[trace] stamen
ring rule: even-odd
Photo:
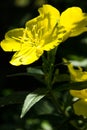
[[[57,27],[58,29],[58,22],[57,22],[54,27],[51,33],[53,34],[53,32],[54,32]]]
[[[21,41],[21,37],[17,38],[17,37],[12,36],[12,39],[19,41]]]
[[[40,42],[40,41],[42,37],[42,35],[43,31],[42,33],[43,29],[42,31],[43,27],[39,28],[37,28],[37,25],[33,25],[32,32],[27,29],[29,28],[26,27],[23,32],[23,35],[18,37],[12,37],[13,39],[19,41],[17,42],[25,43],[29,43],[33,48],[33,46],[37,47],[39,42]]]

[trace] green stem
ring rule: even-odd
[[[45,82],[48,89],[51,89],[52,87],[52,80],[54,68],[55,61],[56,55],[55,57],[57,50],[57,48],[56,48],[52,50],[47,52],[47,57],[43,56],[42,58],[43,62],[43,68],[45,75]]]
[[[61,111],[60,105],[57,100],[53,92],[52,91],[52,81],[53,77],[54,67],[56,56],[57,48],[56,48],[52,50],[47,52],[47,57],[44,56],[42,57],[43,61],[43,68],[45,75],[45,81],[48,91],[49,89],[50,98],[51,96],[51,101],[52,101],[54,105],[56,110],[57,110],[58,114],[61,113],[62,115],[62,109]]]
[[[57,113],[62,115],[63,113],[62,109],[61,108],[59,103],[58,102],[58,101],[52,91],[50,91],[50,94],[51,100],[54,105],[57,112]]]

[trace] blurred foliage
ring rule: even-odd
[[[10,60],[11,56],[12,53],[4,53],[0,47],[0,121],[1,119],[0,126],[0,130],[59,130],[57,129],[64,130],[86,130],[87,128],[87,118],[80,116],[75,115],[70,107],[71,106],[71,102],[72,96],[70,96],[67,90],[78,87],[78,89],[85,88],[86,88],[87,83],[86,82],[82,83],[72,83],[72,84],[68,82],[69,80],[68,74],[65,74],[67,70],[66,68],[67,67],[62,64],[61,58],[64,57],[70,60],[75,66],[79,65],[83,67],[83,69],[87,70],[87,33],[83,33],[83,34],[74,38],[70,38],[68,39],[63,43],[59,46],[58,51],[56,55],[56,63],[55,70],[56,68],[55,77],[59,74],[61,74],[60,75],[59,79],[55,78],[53,83],[54,93],[54,95],[58,96],[59,100],[59,102],[63,108],[65,113],[63,114],[56,115],[55,109],[50,101],[50,95],[48,99],[43,99],[36,104],[35,105],[24,117],[25,118],[20,119],[21,109],[25,98],[28,93],[33,91],[38,88],[43,88],[44,87],[43,78],[43,73],[40,69],[41,63],[41,59],[34,63],[30,66],[21,66],[17,67],[10,65],[8,61]],[[16,27],[23,27],[26,21],[38,15],[37,11],[38,7],[39,7],[45,3],[51,4],[52,5],[60,10],[60,12],[64,11],[67,8],[73,6],[78,6],[82,8],[86,13],[87,11],[87,1],[75,0],[21,0],[1,0],[0,3],[0,39],[1,41],[4,37],[5,32]],[[35,66],[38,66],[38,68],[40,75],[39,75],[37,70],[35,71]],[[37,72],[33,74],[32,72],[33,72]],[[60,93],[57,91],[60,90]],[[33,69],[31,67],[32,65]]]

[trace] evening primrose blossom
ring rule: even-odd
[[[50,5],[42,5],[44,6],[38,9],[40,15],[37,17],[33,19],[28,21],[25,26],[25,28],[21,28],[13,29],[7,32],[5,36],[5,39],[1,42],[1,46],[4,51],[16,51],[16,52],[13,56],[10,62],[13,65],[19,66],[20,65],[25,65],[30,64],[39,59],[39,57],[43,54],[44,50],[48,51],[52,49],[56,46],[58,45],[58,39],[57,30],[55,26],[56,26],[60,16],[60,14],[58,10]]]
[[[10,62],[13,65],[19,66],[20,65],[25,65],[30,64],[34,62],[39,59],[42,54],[45,52],[43,51],[49,51],[57,46],[62,42],[66,40],[67,38],[79,35],[84,32],[87,31],[87,26],[86,28],[87,22],[87,15],[84,13],[82,11],[79,7],[73,7],[66,9],[60,16],[60,12],[57,9],[50,5],[46,4],[44,5],[38,9],[39,14],[40,15],[35,18],[26,22],[25,27],[26,28],[21,28],[13,29],[9,31],[5,34],[5,39],[1,41],[1,46],[4,51],[13,51],[15,52]]]
[[[84,89],[80,90],[70,90],[70,94],[74,97],[77,97],[79,99],[73,103],[73,107],[75,114],[79,115],[83,115],[83,116],[87,117],[87,89]]]
[[[70,78],[71,82],[78,82],[87,81],[87,72],[82,70],[83,69],[79,66],[76,68],[78,69],[74,68],[75,67],[71,64],[73,63],[69,63],[68,60],[67,61],[64,57],[63,59],[64,62],[67,66],[70,74]]]

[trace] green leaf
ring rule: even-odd
[[[37,68],[29,67],[27,69],[27,73],[32,74],[44,75],[44,73],[41,69]]]
[[[38,89],[31,93],[26,96],[22,109],[21,116],[20,115],[21,118],[24,117],[25,114],[29,111],[32,106],[33,106],[39,101],[47,94],[47,90],[42,88],[41,88],[39,89]]]
[[[87,81],[82,81],[84,82],[80,82],[66,83],[55,83],[53,86],[53,88],[57,91],[70,90],[71,89],[76,90],[87,89]]]
[[[44,84],[44,79],[43,81],[44,77],[44,73],[39,67],[37,68],[31,67],[27,67],[27,75],[32,76],[37,80]]]

